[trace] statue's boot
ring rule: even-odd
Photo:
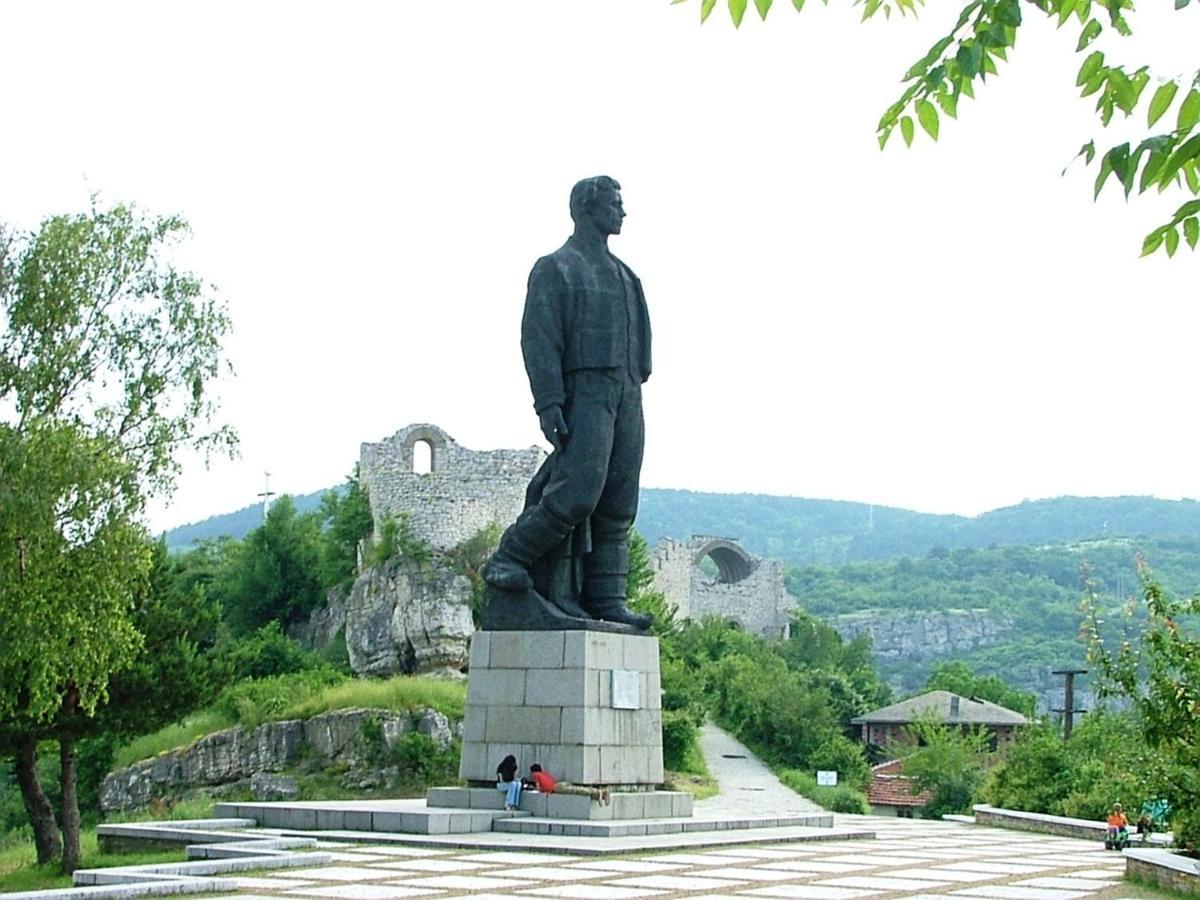
[[[525,591],[533,588],[534,584],[531,572],[533,564],[561,543],[572,532],[572,527],[538,505],[528,509],[519,516],[516,522],[505,531],[495,552],[485,565],[483,574],[486,582],[494,587],[510,591]]]
[[[582,605],[586,612],[594,618],[610,622],[625,624],[640,630],[648,630],[654,621],[652,616],[631,611],[626,605],[628,574],[628,544],[623,542],[596,541],[585,561],[585,594]]]

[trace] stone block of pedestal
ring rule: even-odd
[[[460,777],[477,786],[494,784],[497,765],[505,755],[514,754],[524,776],[536,761],[558,779],[584,785],[603,785],[624,790],[651,791],[663,781],[661,687],[657,638],[647,636],[581,630],[577,631],[477,631],[472,640]]]

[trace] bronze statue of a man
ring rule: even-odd
[[[632,270],[608,250],[608,237],[620,232],[624,215],[619,183],[604,175],[582,180],[571,190],[570,207],[575,232],[559,250],[538,260],[530,275],[522,326],[522,350],[540,426],[554,450],[529,487],[524,512],[506,532],[485,570],[489,605],[504,624],[489,627],[522,628],[522,596],[550,602],[553,617],[561,613],[565,619],[603,621],[646,630],[651,617],[631,612],[625,605],[629,564],[628,534],[636,516],[644,439],[641,387],[651,372],[650,324],[642,287]],[[524,628],[555,627],[543,617],[540,625],[530,621]]]

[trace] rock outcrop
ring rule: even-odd
[[[307,646],[324,649],[341,633],[345,641],[351,668],[357,675],[388,676],[399,674],[422,674],[460,676],[467,666],[469,638],[475,632],[470,607],[471,583],[465,576],[458,574],[440,554],[434,554],[430,561],[392,560],[364,569],[350,588],[336,588],[330,591],[325,605],[314,612],[307,623],[289,633]]]
[[[305,720],[289,720],[265,723],[251,730],[238,726],[210,734],[185,747],[110,773],[101,785],[100,804],[104,812],[139,809],[197,787],[223,785],[250,779],[262,773],[276,773],[303,760],[318,768],[338,764],[354,767],[369,763],[371,757],[392,749],[403,736],[415,730],[427,734],[442,748],[448,747],[455,736],[451,722],[441,712],[426,708],[407,714],[385,710],[356,708],[331,711]]]
[[[469,640],[474,628],[470,609],[471,583],[442,560],[420,563],[409,560],[391,561],[366,569],[355,582],[344,603],[345,637],[351,668],[359,675],[428,674],[460,674],[467,666]]]
[[[875,656],[882,659],[919,659],[951,655],[996,643],[1002,639],[1011,628],[1011,623],[998,618],[985,610],[952,610],[931,612],[903,617],[881,612],[871,612],[832,617],[827,620],[847,641],[865,632],[871,636]]]

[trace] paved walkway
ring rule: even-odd
[[[754,815],[814,812],[823,812],[821,807],[782,784],[769,768],[748,749],[725,731],[710,723],[701,728],[700,747],[711,774],[719,786],[719,794],[695,804],[695,815]]]
[[[877,840],[811,841],[667,853],[635,852],[616,859],[508,850],[457,850],[378,844],[331,844],[336,861],[330,866],[287,870],[239,878],[243,900],[251,898],[310,898],[314,900],[384,900],[413,897],[531,900],[535,898],[577,898],[581,900],[631,900],[643,897],[697,900],[814,898],[818,900],[851,900],[855,898],[938,897],[965,900],[1067,900],[1148,896],[1121,882],[1124,861],[1119,854],[1104,851],[1098,843],[943,822],[839,816],[839,824],[876,831]]]

